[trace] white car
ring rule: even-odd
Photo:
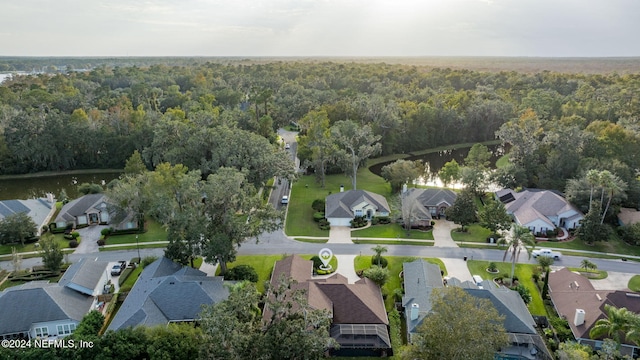
[[[290,144],[288,143],[285,144],[285,148],[286,150],[290,149]]]
[[[289,200],[289,197],[285,195],[286,196],[283,196],[281,200],[281,204],[285,205],[288,204]]]

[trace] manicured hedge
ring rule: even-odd
[[[132,273],[133,269],[131,268],[126,268],[126,269],[122,271],[121,275],[119,277],[118,281],[119,285],[122,285],[130,275]]]

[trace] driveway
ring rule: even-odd
[[[95,225],[77,230],[80,235],[81,239],[79,246],[75,249],[74,254],[86,254],[99,252],[99,248],[97,242],[100,238],[101,234],[101,230],[110,227],[105,225]]]
[[[459,226],[451,221],[445,220],[435,220],[435,224],[433,230],[433,236],[435,241],[434,246],[441,247],[459,247],[454,241],[451,236],[451,231]]]
[[[351,228],[344,226],[332,226],[330,229],[329,239],[328,244],[335,243],[342,244],[352,244],[351,237]]]
[[[630,273],[608,272],[607,278],[598,280],[590,280],[592,284],[596,290],[624,290],[628,289],[628,285],[629,281],[635,274]]]

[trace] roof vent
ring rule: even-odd
[[[600,301],[602,301],[602,297],[598,294],[596,294],[596,298]]]
[[[626,296],[629,297],[640,298],[640,294],[638,293],[626,293]]]

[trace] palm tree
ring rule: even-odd
[[[590,338],[594,339],[604,336],[611,338],[620,344],[623,338],[637,342],[640,339],[638,327],[639,323],[638,317],[639,316],[625,308],[617,308],[609,304],[605,304],[604,308],[607,314],[607,318],[597,320],[595,324],[589,333]]]
[[[587,259],[583,259],[581,263],[581,267],[586,271],[597,268],[597,265],[593,263]]]
[[[377,245],[371,249],[376,253],[375,257],[377,260],[377,265],[380,266],[381,258],[382,253],[384,253],[388,251],[387,247],[382,246],[381,245]]]
[[[592,169],[587,171],[586,176],[587,183],[590,185],[590,192],[589,209],[590,211],[593,198],[594,187],[600,183],[600,173],[598,170]]]
[[[514,224],[507,236],[501,239],[499,243],[507,245],[503,258],[504,262],[509,252],[511,255],[512,266],[511,271],[511,283],[513,284],[515,265],[523,247],[527,252],[528,256],[530,259],[533,247],[535,247],[535,238],[528,228],[515,224]]]
[[[606,189],[608,193],[607,203],[603,212],[601,220],[601,224],[603,224],[606,215],[611,203],[614,193],[622,192],[626,190],[627,184],[623,181],[617,176],[606,170],[605,170],[600,173],[600,180],[603,191]]]

